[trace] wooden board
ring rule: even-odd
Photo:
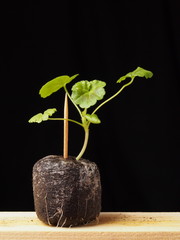
[[[95,222],[81,227],[69,228],[63,228],[51,227],[44,224],[37,219],[35,212],[0,212],[0,240],[12,240],[20,239],[27,240],[42,240],[46,239],[49,240],[101,240],[138,240],[144,240],[146,239],[151,240],[155,239],[162,240],[180,240],[180,213],[149,213],[131,212],[125,212],[101,213],[99,220],[99,223]]]

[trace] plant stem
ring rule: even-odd
[[[82,148],[79,154],[76,158],[76,160],[79,160],[82,156],[84,153],[86,149],[89,137],[89,128],[90,122],[89,122],[87,123],[85,124],[87,125],[82,124],[83,128],[84,126],[85,136],[84,143]],[[105,104],[114,98],[119,94],[121,93],[124,88],[128,86],[133,82],[134,78],[132,78],[131,81],[130,81],[126,84],[121,87],[119,91],[109,98],[102,103],[94,110],[92,114],[93,114],[100,108]]]
[[[89,128],[88,127],[84,127],[85,134],[84,143],[82,148],[79,154],[76,158],[76,160],[79,160],[81,158],[85,151],[88,143],[89,135]]]
[[[83,127],[83,123],[82,125],[81,123],[71,119],[59,118],[48,118],[48,120],[62,120],[62,121],[66,120],[77,124],[81,126],[82,127]]]
[[[68,117],[68,96],[66,92],[65,96],[64,105],[64,142],[63,155],[64,159],[67,159],[68,157],[68,119],[67,121]]]
[[[64,89],[68,96],[71,101],[78,111],[82,119],[82,114],[80,109],[79,108],[72,99],[66,87],[66,85],[64,85]]]
[[[120,90],[112,96],[103,102],[94,110],[92,114],[93,114],[100,108],[105,104],[114,98],[119,94],[121,93],[124,88],[128,86],[133,82],[134,78],[132,78],[131,81],[130,81],[126,84],[122,86]]]

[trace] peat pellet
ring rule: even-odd
[[[76,160],[75,157],[70,157],[65,160],[62,156],[54,155],[49,155],[36,162],[33,168],[33,190],[35,210],[37,215],[40,220],[49,225],[60,227],[71,227],[86,224],[97,219],[101,210],[101,186],[99,170],[95,163],[85,159]]]

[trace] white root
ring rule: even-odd
[[[85,218],[87,213],[87,209],[88,201],[89,199],[84,200],[86,201],[85,205],[85,209],[84,220]]]
[[[45,201],[46,213],[47,217],[47,221],[49,225],[51,225],[49,216],[48,211],[47,198],[47,192],[44,199],[45,199]]]
[[[63,227],[64,226],[67,220],[67,217],[66,217],[62,225],[60,226]]]
[[[56,227],[59,227],[59,225],[64,213],[63,212],[63,208],[62,210],[63,204],[61,208],[60,208],[58,213],[61,214],[57,223]]]
[[[99,216],[97,216],[96,219],[96,223],[98,226],[99,222]]]
[[[50,219],[53,219],[56,215],[60,214],[59,220],[58,221],[56,227],[59,227],[59,225],[64,213],[63,212],[63,202],[60,208],[57,208],[57,212],[54,213],[53,216],[49,217],[48,211],[47,196],[47,192],[44,199],[45,199],[46,214],[47,216],[47,221],[49,225],[53,225],[50,223]],[[64,225],[67,220],[67,218],[66,218],[62,225]]]

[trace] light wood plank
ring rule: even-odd
[[[99,224],[96,222],[80,227],[70,228],[63,228],[51,227],[44,224],[37,219],[35,212],[0,212],[0,240],[12,239],[25,240],[38,240],[42,239],[53,240],[57,239],[60,240],[107,240],[143,240],[147,239],[164,240],[169,240],[180,239],[180,213],[157,213],[144,213],[136,212],[138,213],[123,212],[101,213],[99,220]]]

